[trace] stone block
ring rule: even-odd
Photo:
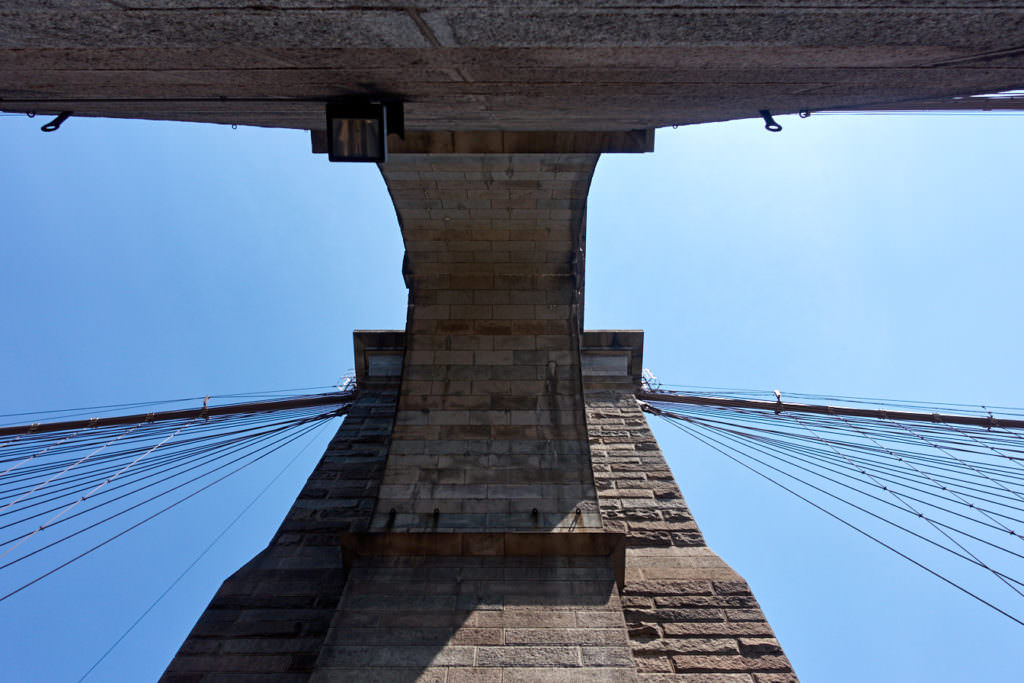
[[[490,667],[575,667],[580,666],[580,655],[577,647],[506,647],[481,647],[477,649],[477,666]]]
[[[677,672],[709,673],[724,672],[792,672],[787,658],[773,656],[753,657],[718,655],[676,655],[671,658]]]

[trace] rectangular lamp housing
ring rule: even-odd
[[[330,161],[349,162],[384,162],[387,158],[387,117],[386,104],[362,100],[330,103],[326,107],[328,157]]]

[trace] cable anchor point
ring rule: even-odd
[[[74,113],[70,111],[62,111],[59,115],[49,122],[41,126],[40,130],[43,132],[54,132],[59,129],[64,122]]]
[[[772,115],[770,110],[764,109],[759,111],[760,116],[764,119],[765,125],[765,129],[771,132],[779,132],[782,130],[782,126],[776,122]]]

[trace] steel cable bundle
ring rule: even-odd
[[[1024,626],[1024,424],[1021,410],[991,407],[792,394],[763,398],[766,392],[694,389],[671,391],[648,386],[639,394],[645,411],[659,416],[685,433],[1012,620]],[[827,401],[827,405],[791,401]]]
[[[90,409],[0,416],[6,418],[32,416],[62,420],[0,427],[0,602],[313,432],[330,420],[346,414],[355,392],[340,392],[282,397],[279,392],[245,396],[254,400],[210,407],[206,396],[202,407],[71,420],[91,410],[94,414],[176,404],[194,399],[94,407]],[[4,583],[5,572],[33,557],[33,578],[18,577],[13,585]],[[86,533],[89,545],[71,542]]]

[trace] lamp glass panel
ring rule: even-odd
[[[333,118],[331,122],[335,156],[343,158],[354,158],[375,159],[384,157],[384,151],[382,147],[381,122],[377,119],[367,118]]]

